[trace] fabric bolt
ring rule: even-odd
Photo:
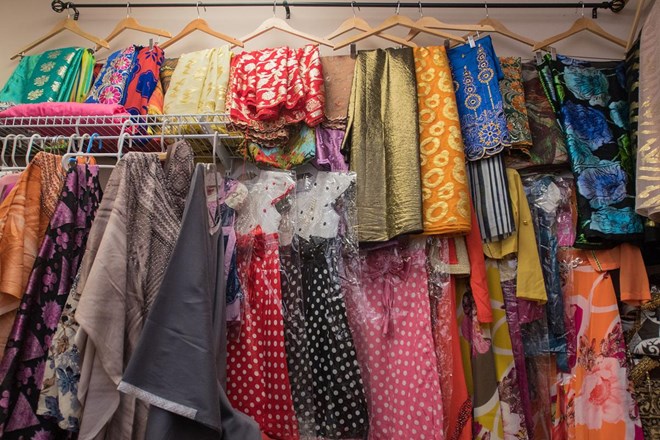
[[[126,98],[127,88],[131,79],[134,64],[140,47],[132,45],[124,49],[116,51],[110,55],[94,84],[85,102],[90,103],[113,104],[124,104]]]
[[[350,56],[332,56],[328,57],[321,57],[321,61],[323,72],[325,92],[325,119],[323,124],[329,127],[337,129],[345,129],[348,116],[348,110],[354,73],[355,69],[356,59]]]
[[[559,99],[555,104],[559,110],[559,116],[565,131],[572,170],[575,176],[578,199],[578,217],[576,248],[603,248],[612,247],[613,243],[640,239],[643,232],[642,218],[635,214],[633,192],[633,152],[629,138],[628,101],[625,85],[625,74],[624,63],[602,63],[582,61],[560,56],[557,61],[546,59],[545,63],[550,63],[554,79],[553,83],[545,85],[546,89],[555,86]]]
[[[468,184],[465,167],[465,156],[451,71],[445,49],[442,45],[426,48],[414,48],[414,54],[416,74],[419,123],[420,166],[423,206],[424,233],[429,235],[444,234],[464,234],[470,230],[470,213]]]
[[[484,253],[487,257],[500,260],[509,255],[517,255],[516,276],[516,294],[518,298],[532,301],[547,302],[547,296],[535,233],[534,224],[520,175],[514,169],[506,169],[507,179],[515,226],[515,232],[503,240],[483,244]]]
[[[230,62],[232,55],[228,45],[221,47],[183,54],[179,59],[171,76],[171,81],[167,87],[161,73],[161,80],[165,92],[164,107],[164,114],[190,114],[213,113],[224,113],[227,94],[227,87],[229,79]]]
[[[361,288],[350,301],[356,305],[348,309],[367,397],[370,424],[369,439],[402,438],[444,439],[442,400],[429,312],[428,279],[426,271],[426,259],[422,240],[404,247],[387,247],[363,253],[361,257]]]
[[[469,161],[474,161],[500,153],[503,149],[511,146],[511,141],[507,127],[507,122],[503,108],[503,102],[498,83],[504,76],[498,59],[495,54],[490,35],[478,40],[474,48],[469,45],[462,45],[452,49],[447,52],[454,81],[458,110],[466,157]]]
[[[527,109],[525,99],[525,94],[522,75],[522,62],[520,57],[500,57],[499,59],[504,78],[499,82],[500,90],[503,100],[503,108],[507,123],[507,129],[509,133],[511,144],[511,148],[520,150],[523,154],[528,155],[530,147],[532,146],[532,137],[530,129]]]
[[[639,249],[627,244],[621,244],[615,253],[607,251],[602,253],[577,251],[575,257],[581,257],[583,263],[578,265],[572,273],[573,281],[568,298],[572,307],[576,309],[574,325],[576,329],[577,359],[571,370],[572,375],[568,384],[568,397],[567,414],[569,439],[602,439],[617,438],[642,439],[643,435],[638,410],[629,385],[627,360],[620,317],[612,278],[607,271],[620,268],[621,300],[630,301],[634,305],[650,298],[650,291]],[[607,383],[607,393],[599,395],[599,389]]]
[[[210,213],[207,198],[207,188],[212,185],[218,198],[222,188],[218,188],[215,168],[208,174],[206,165],[198,164],[192,179],[180,232],[158,294],[147,319],[139,342],[128,364],[119,389],[149,403],[151,407],[146,432],[146,439],[215,439],[219,437],[252,440],[262,439],[256,421],[232,408],[225,393],[227,355],[226,351],[225,286],[223,233],[220,212]],[[179,315],[182,309],[186,310],[184,319]]]
[[[476,161],[468,161],[467,168],[470,183],[471,197],[481,233],[482,241],[487,242],[492,242],[504,239],[515,232],[515,222],[507,178],[502,155],[496,155]]]
[[[160,80],[163,87],[163,94],[166,94],[169,88],[171,81],[172,76],[178,64],[179,58],[165,58],[161,66],[160,71]]]
[[[357,188],[358,232],[360,241],[386,241],[399,235],[423,231],[422,205],[416,89],[414,55],[411,49],[379,49],[372,51],[365,51],[358,54],[349,107],[349,117],[346,136],[342,148],[343,152],[350,154],[350,169],[356,172],[358,181],[370,183]],[[382,78],[390,78],[386,83]]]
[[[247,155],[253,162],[260,163],[276,168],[285,169],[290,169],[308,162],[314,158],[316,153],[316,139],[315,128],[311,128],[304,124],[300,124],[299,126],[291,127],[288,142],[283,146],[269,147],[251,143],[247,146]]]
[[[21,439],[56,435],[55,420],[40,418],[35,413],[37,406],[46,357],[52,336],[55,331],[65,302],[84,252],[89,231],[102,196],[97,166],[73,165],[67,174],[60,198],[34,264],[27,287],[0,364],[0,392],[3,397],[0,407],[0,436],[7,439]]]
[[[21,174],[13,189],[0,206],[0,347],[4,352],[6,343],[13,325],[17,309],[27,286],[34,262],[38,255],[39,248],[55,210],[61,194],[64,173],[61,164],[61,157],[40,151],[32,160]]]
[[[296,49],[281,47],[256,51],[245,51],[235,56],[232,60],[227,105],[227,112],[233,124],[243,130],[249,139],[267,146],[275,146],[285,144],[289,138],[287,126],[302,122],[313,128],[323,121],[325,99],[322,66],[317,45],[307,45],[302,48]]]
[[[154,46],[141,48],[137,53],[126,89],[126,96],[124,105],[128,112],[134,115],[147,115],[149,110],[148,103],[158,84],[160,67],[164,59],[164,51],[157,45]]]
[[[660,172],[660,115],[659,77],[660,51],[657,44],[659,35],[656,24],[660,18],[660,8],[657,3],[654,3],[642,28],[640,39],[639,92],[639,106],[637,162],[636,169],[636,188],[635,209],[639,214],[650,218],[656,222],[660,221],[660,184],[657,178]]]
[[[127,362],[137,345],[146,316],[158,292],[178,234],[193,167],[191,148],[183,141],[170,146],[166,163],[162,165],[157,154],[127,153],[117,164],[105,189],[105,196],[91,232],[78,286],[81,295],[74,314],[78,327],[75,338],[63,341],[64,351],[72,351],[76,347],[82,354],[77,370],[79,377],[77,398],[81,406],[70,400],[75,396],[67,395],[63,389],[51,391],[66,403],[59,408],[69,411],[64,416],[80,419],[80,438],[144,438],[148,408],[145,404],[116,390]],[[110,327],[118,330],[109,332]]]
[[[322,125],[316,127],[316,152],[315,157],[312,162],[317,168],[327,171],[348,171],[348,166],[341,152],[341,147],[345,134],[344,130],[328,128]]]
[[[457,323],[455,280],[448,270],[451,263],[451,257],[450,244],[454,239],[432,237],[427,242],[427,259],[428,285],[431,310],[431,321],[437,365],[437,371],[440,381],[442,401],[444,438],[450,440],[472,440],[472,402],[468,393],[461,353],[460,342]]]

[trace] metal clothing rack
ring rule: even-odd
[[[614,0],[598,2],[499,2],[495,3],[479,2],[404,2],[397,1],[381,2],[329,1],[298,1],[292,2],[276,0],[272,2],[257,1],[253,2],[174,2],[170,3],[164,2],[137,3],[129,2],[130,8],[155,8],[218,7],[236,7],[240,8],[255,7],[284,7],[286,11],[286,19],[290,18],[291,7],[320,7],[331,8],[335,7],[360,8],[414,8],[418,9],[449,8],[455,9],[472,8],[512,9],[549,9],[588,8],[592,9],[592,16],[596,18],[598,9],[608,10],[617,13],[624,9],[626,2],[622,0]],[[73,12],[74,20],[79,17],[79,9],[90,8],[127,8],[127,2],[111,3],[81,3],[59,0],[53,0],[50,8],[59,13],[68,10]]]
[[[197,160],[208,161],[218,158],[226,167],[230,166],[233,156],[230,152],[229,143],[238,144],[243,140],[243,136],[231,129],[229,118],[226,114],[188,114],[184,115],[141,115],[75,116],[34,116],[0,118],[0,171],[22,170],[38,152],[45,151],[62,155],[64,163],[73,157],[86,156],[102,159],[97,161],[102,168],[112,168],[123,155],[131,151],[146,152],[165,152],[169,144],[185,138],[191,145]]]

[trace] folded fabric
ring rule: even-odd
[[[300,128],[296,127],[292,132],[286,145],[281,147],[272,147],[262,146],[255,143],[249,143],[247,150],[248,157],[255,162],[265,164],[276,168],[287,169],[304,164],[311,160],[315,157],[316,149],[316,140],[315,129],[302,124]]]
[[[157,86],[159,78],[160,67],[164,59],[164,53],[162,49],[156,45],[152,47],[145,47],[139,50],[136,56],[135,63],[132,70],[131,77],[126,90],[126,98],[124,104],[129,113],[136,115],[148,113],[148,102]]]
[[[172,76],[179,62],[179,58],[166,58],[162,64],[160,70],[160,78],[162,85],[164,94],[166,93],[170,85]]]
[[[532,142],[527,109],[525,105],[525,97],[522,79],[521,57],[501,57],[500,62],[504,77],[499,83],[501,92],[503,99],[503,107],[506,119],[512,148],[515,148],[527,155]]]
[[[74,102],[84,102],[92,85],[94,69],[96,59],[93,52],[90,50],[85,50],[82,52],[81,65],[69,97],[67,101]]]
[[[315,167],[328,171],[348,171],[348,167],[341,152],[341,147],[345,134],[344,130],[328,128],[324,125],[316,127],[316,156],[313,162]]]
[[[85,101],[87,103],[118,104],[123,104],[126,96],[126,88],[130,80],[137,53],[140,48],[132,45],[124,49],[117,51],[111,54],[99,75],[89,95]]]

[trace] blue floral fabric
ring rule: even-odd
[[[547,58],[539,69],[548,97],[552,102],[565,133],[572,170],[575,175],[578,199],[578,223],[575,247],[586,248],[604,248],[614,246],[617,242],[632,241],[642,237],[643,230],[642,219],[634,211],[634,172],[633,153],[629,135],[629,107],[626,89],[625,67],[623,62],[595,63],[559,56],[556,61]]]
[[[456,92],[456,98],[466,156],[468,160],[477,160],[495,155],[502,151],[504,147],[511,147],[511,142],[503,107],[503,101],[499,86],[499,81],[504,78],[499,61],[494,51],[491,38],[487,36],[477,41],[475,47],[463,45],[448,51],[448,55]]]
[[[133,45],[125,49],[117,51],[111,54],[90,91],[89,95],[85,101],[86,103],[119,104],[123,105],[126,97],[126,90],[130,80],[131,74],[139,48]]]

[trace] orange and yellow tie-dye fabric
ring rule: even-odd
[[[414,48],[414,55],[418,95],[419,127],[424,233],[429,235],[434,234],[464,234],[470,231],[470,213],[464,149],[460,126],[452,76],[445,48],[441,46]]]

